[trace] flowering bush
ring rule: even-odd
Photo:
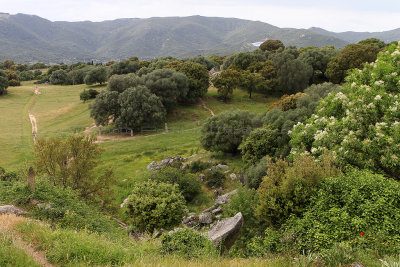
[[[306,153],[318,157],[327,149],[333,151],[340,162],[363,168],[367,168],[396,178],[400,170],[400,84],[400,45],[394,44],[380,54],[374,63],[366,64],[363,70],[353,70],[348,76],[341,92],[331,94],[320,103],[316,113],[304,123],[297,123],[290,134],[292,147],[291,154]]]

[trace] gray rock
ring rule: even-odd
[[[121,204],[120,207],[122,208],[126,205],[129,198],[128,196],[125,200],[124,198],[124,200]]]
[[[230,174],[230,177],[232,181],[233,181],[237,179],[237,177],[235,173],[231,173],[233,174]]]
[[[234,190],[230,192],[225,194],[218,197],[215,201],[216,204],[227,204],[225,203],[229,202],[231,194],[232,195],[237,194],[238,191],[236,190]]]
[[[165,159],[158,163],[155,161],[151,162],[147,167],[147,171],[148,170],[152,171],[157,170],[167,165],[169,165],[176,162],[181,162],[186,160],[187,159],[180,157],[182,156],[177,156],[175,157],[169,157]]]
[[[212,206],[203,211],[203,213],[210,212],[211,212],[218,207],[215,205]]]
[[[218,170],[225,170],[229,169],[229,166],[220,164],[217,165],[210,168],[211,171]]]
[[[224,171],[224,174],[226,174],[230,173],[230,170],[226,170],[228,171]]]
[[[214,213],[214,215],[222,212],[222,208],[221,207],[217,207],[219,208],[214,209],[210,212],[212,212],[213,215]]]
[[[238,237],[243,225],[243,216],[241,212],[239,212],[233,217],[228,218],[224,219],[216,224],[211,230],[206,233],[206,235],[221,252],[221,254],[226,254],[234,244]]]
[[[9,214],[22,215],[26,213],[26,212],[12,205],[7,205],[3,206],[0,206],[0,214]]]
[[[210,212],[205,212],[201,214],[200,214],[198,218],[199,222],[203,224],[211,224],[213,220],[212,221],[212,216]]]
[[[197,223],[199,222],[199,217],[194,215],[190,215],[192,216],[184,217],[182,221],[182,226],[185,227],[192,227]]]

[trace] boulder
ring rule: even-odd
[[[211,171],[220,170],[225,170],[229,169],[229,166],[221,164],[219,164],[210,168]]]
[[[177,162],[181,162],[186,160],[187,159],[180,157],[182,156],[178,156],[174,157],[169,157],[165,159],[158,163],[155,161],[151,162],[147,167],[147,171],[148,170],[152,171],[157,170],[167,165],[173,164],[173,163]]]
[[[235,173],[231,173],[233,174],[230,174],[230,179],[233,181],[237,179],[237,177]]]
[[[206,235],[221,252],[221,254],[226,254],[234,244],[238,237],[243,225],[243,216],[241,212],[238,212],[235,216],[228,218],[222,220],[215,225],[211,230],[206,233]]]
[[[219,208],[214,209],[210,212],[212,212],[213,215],[214,213],[214,215],[222,212],[222,208],[221,207],[217,207]]]
[[[201,214],[200,214],[198,218],[199,223],[206,224],[211,224],[213,220],[212,221],[212,216],[210,212],[205,212]]]
[[[197,223],[199,222],[199,216],[191,215],[192,216],[184,217],[182,221],[182,226],[185,227],[192,227]]]
[[[3,214],[9,214],[22,215],[26,213],[26,212],[12,205],[6,205],[4,206],[0,206],[0,215]]]
[[[218,197],[215,201],[216,204],[225,204],[230,201],[229,200],[231,195],[237,194],[238,191],[236,190],[234,190],[230,192],[225,194]]]

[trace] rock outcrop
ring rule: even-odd
[[[215,225],[211,230],[206,233],[206,235],[221,252],[221,254],[226,254],[234,244],[238,237],[243,225],[243,216],[241,212],[238,212],[235,216],[228,218],[222,220]]]
[[[22,215],[26,213],[26,212],[12,205],[6,205],[4,206],[0,206],[0,215],[3,214],[9,214]]]
[[[175,157],[169,157],[165,159],[158,163],[155,161],[151,162],[147,167],[147,171],[148,170],[152,171],[157,170],[165,166],[170,165],[176,162],[181,162],[185,161],[185,158],[180,157],[182,156],[177,156]]]
[[[218,197],[215,201],[216,204],[227,204],[225,203],[229,202],[231,194],[232,195],[237,194],[238,191],[236,190],[234,190],[230,192],[225,194]]]

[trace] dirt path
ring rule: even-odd
[[[214,112],[208,107],[207,107],[205,102],[201,97],[199,100],[201,106],[205,109],[211,112],[209,113],[213,116],[215,116]]]
[[[18,216],[11,214],[7,215],[0,215],[0,230],[6,237],[10,237],[14,246],[22,250],[38,264],[42,266],[49,267],[55,266],[48,262],[43,251],[36,251],[32,245],[22,240],[16,233],[12,231],[15,226],[19,223],[28,221],[23,217]]]
[[[37,122],[36,117],[32,114],[30,112],[29,116],[32,127],[32,133],[33,135],[37,134],[38,130],[37,126]]]

